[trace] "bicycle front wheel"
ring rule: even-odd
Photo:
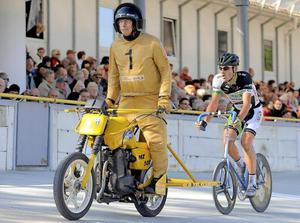
[[[272,176],[270,167],[268,162],[264,155],[257,153],[256,156],[257,164],[256,169],[257,183],[258,188],[254,197],[249,198],[251,204],[255,211],[260,212],[264,212],[267,208],[269,205],[271,199],[272,193]]]
[[[237,193],[237,184],[236,179],[232,165],[230,165],[230,170],[228,170],[228,166],[226,160],[225,160],[221,162],[220,162],[215,169],[213,175],[213,180],[216,181],[220,182],[222,184],[219,186],[214,186],[213,189],[213,197],[215,205],[219,212],[226,215],[230,213],[233,209],[236,201]]]

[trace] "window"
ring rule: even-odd
[[[228,33],[225,31],[218,31],[218,57],[219,57],[224,54],[224,53],[228,51]]]
[[[163,44],[165,48],[167,55],[175,57],[176,55],[175,51],[176,52],[175,48],[176,38],[175,34],[176,32],[175,27],[175,23],[176,21],[172,19],[165,18],[163,19],[164,31],[163,40]]]
[[[99,9],[99,30],[100,34],[99,35],[100,47],[110,47],[114,39],[113,17],[113,9],[101,7]]]
[[[264,70],[267,71],[273,71],[273,54],[272,41],[268,40],[264,40]]]

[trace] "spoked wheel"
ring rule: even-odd
[[[154,217],[160,213],[164,206],[167,198],[168,189],[166,189],[166,194],[162,196],[161,195],[153,194],[144,194],[143,197],[144,195],[143,201],[138,203],[137,201],[135,202],[134,203],[137,210],[143,217]],[[141,174],[141,178],[142,178],[141,182],[145,182],[150,178],[152,170],[152,167],[145,171]]]
[[[268,162],[264,155],[263,155],[259,153],[256,154],[257,164],[256,168],[257,184],[258,188],[254,197],[250,198],[249,199],[252,206],[257,212],[264,212],[267,208],[270,202],[272,194],[272,176],[270,167]]]
[[[213,197],[215,204],[215,205],[219,212],[223,214],[229,214],[232,210],[234,207],[236,201],[237,191],[237,184],[232,165],[230,165],[230,171],[228,174],[228,169],[227,162],[225,161],[221,161],[217,166],[214,171],[213,176],[213,180],[216,181],[220,182],[222,184],[219,186],[214,186],[213,189]]]
[[[88,159],[85,155],[79,152],[75,152],[77,153],[70,154],[66,159],[61,162],[57,168],[54,179],[53,187],[53,191],[55,203],[57,208],[61,215],[70,220],[77,220],[84,216],[88,211],[92,203],[95,196],[95,192],[96,184],[94,171],[92,169],[91,175],[88,181],[85,189],[81,189],[81,182],[85,173],[87,169]]]

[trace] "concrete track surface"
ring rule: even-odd
[[[234,222],[241,223],[247,222],[256,223],[275,223],[279,222],[286,223],[300,223],[300,172],[281,172],[279,173],[273,173],[273,196],[269,208],[263,213],[256,213],[248,200],[242,202],[238,200],[234,209],[230,215],[226,216],[220,214],[217,210],[214,205],[210,188],[173,188],[169,189],[168,199],[164,208],[160,214],[154,218],[145,218],[139,215],[133,204],[115,203],[108,205],[94,202],[89,212],[78,222],[91,223],[115,223],[168,222],[173,223],[184,222],[189,223],[193,222],[198,223],[202,222],[223,223],[227,222],[234,223]],[[13,171],[11,172],[0,172],[0,223],[10,223],[67,222],[58,212],[53,199],[52,190],[52,183],[55,172],[43,171]],[[196,176],[200,179],[211,179],[211,173],[197,173]],[[168,173],[172,177],[181,177],[182,173]]]

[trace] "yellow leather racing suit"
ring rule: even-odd
[[[120,38],[113,43],[110,50],[108,86],[107,98],[112,99],[115,101],[120,97],[119,108],[136,109],[157,109],[159,97],[169,97],[171,90],[171,73],[168,60],[165,52],[159,40],[151,35],[145,33],[141,33],[135,40],[130,41]],[[148,116],[145,118],[138,118],[138,125],[142,132],[148,145],[153,163],[154,177],[158,178],[166,173],[168,164],[167,147],[167,139],[166,124],[162,119],[152,116]],[[135,113],[126,115],[129,121],[135,119],[139,114]]]

